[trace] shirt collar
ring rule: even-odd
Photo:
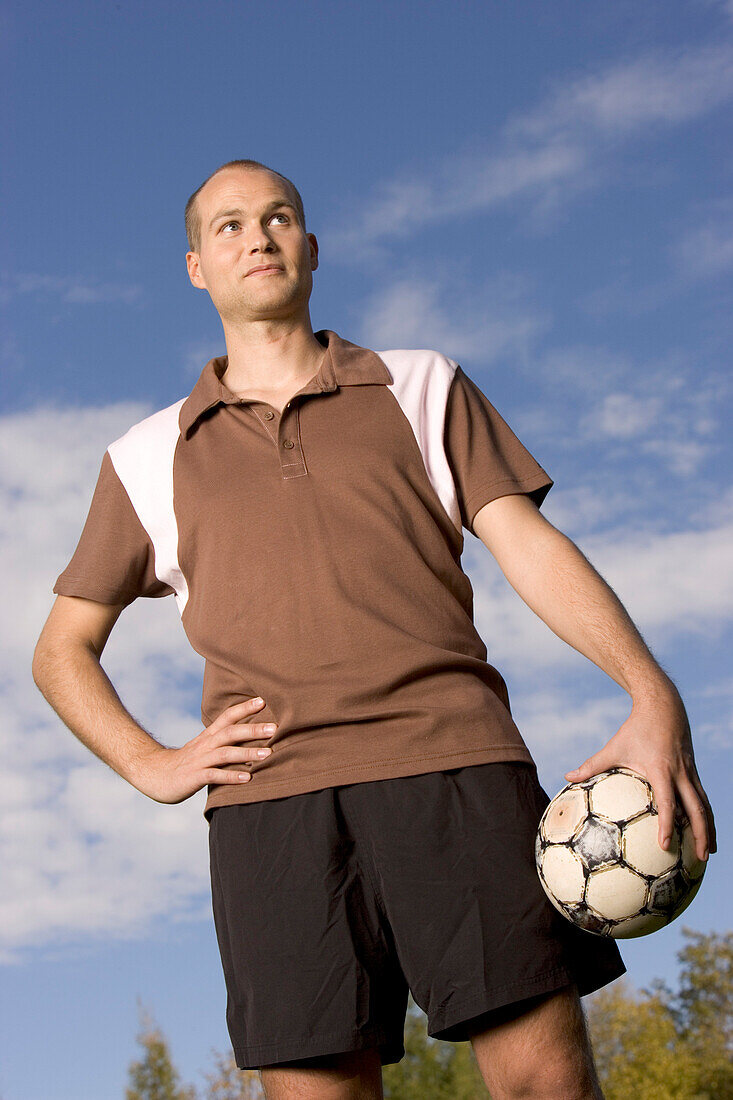
[[[330,392],[344,385],[391,384],[393,379],[385,364],[375,352],[344,339],[332,330],[324,329],[314,333],[315,337],[327,350],[318,373],[298,392],[307,393]],[[241,398],[226,387],[220,380],[228,365],[228,357],[224,355],[210,359],[202,371],[193,389],[182,405],[179,416],[179,427],[184,438],[188,438],[190,432],[203,413],[219,404],[241,403],[256,399]]]

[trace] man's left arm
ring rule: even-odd
[[[659,842],[665,849],[670,845],[677,795],[693,827],[699,859],[717,850],[713,812],[697,773],[688,716],[676,686],[657,663],[619,599],[578,548],[568,537],[550,524],[527,494],[512,494],[487,502],[474,517],[472,528],[497,561],[509,583],[532,610],[562,639],[606,672],[632,699],[631,714],[613,737],[578,768],[564,775],[569,782],[580,782],[611,767],[626,766],[645,776],[651,782],[659,812]]]

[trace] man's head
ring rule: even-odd
[[[303,203],[300,194],[294,184],[286,177],[258,161],[251,159],[241,159],[230,161],[216,169],[197,189],[188,199],[185,209],[185,225],[189,248],[192,252],[199,252],[201,240],[201,226],[197,200],[200,193],[209,181],[224,169],[242,167],[240,168],[260,169],[280,178],[284,185],[290,192],[302,229],[306,233],[306,224]]]
[[[186,227],[191,247],[186,257],[189,276],[194,287],[207,290],[226,328],[247,322],[307,316],[307,305],[312,289],[312,272],[318,267],[318,245],[314,234],[305,232],[305,218],[302,201],[296,188],[287,178],[256,161],[233,161],[219,167],[194,193],[186,205]],[[266,264],[275,266],[277,270],[257,275],[252,270]]]

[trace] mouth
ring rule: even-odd
[[[251,276],[266,275],[276,273],[283,273],[283,268],[276,266],[267,266],[269,267],[255,269],[249,272],[247,277]]]

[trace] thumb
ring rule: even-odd
[[[605,770],[608,765],[603,750],[586,759],[579,767],[571,771],[565,772],[565,778],[571,782],[581,782]]]

